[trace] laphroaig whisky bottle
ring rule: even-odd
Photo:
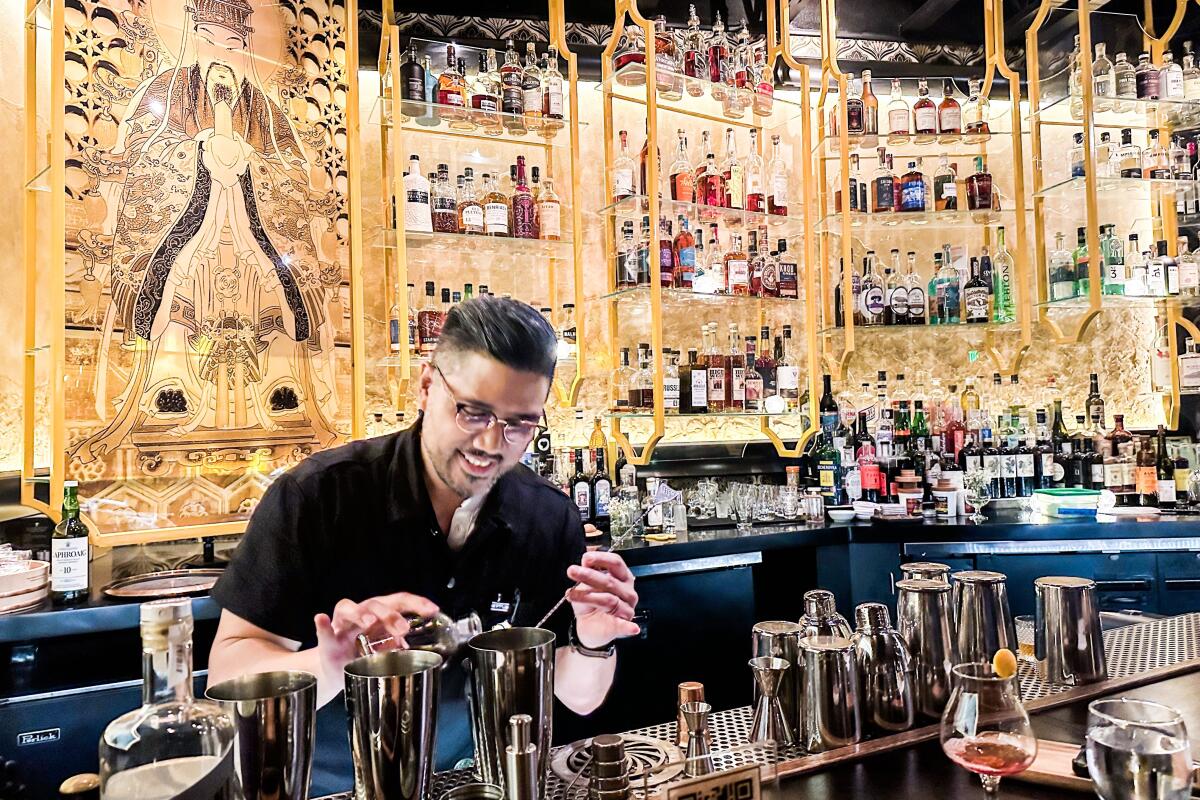
[[[64,497],[62,505],[62,519],[54,529],[51,539],[51,597],[54,605],[68,605],[86,600],[88,596],[90,563],[89,531],[79,516],[78,482],[74,481],[64,481]]]
[[[215,703],[193,697],[192,648],[193,621],[190,598],[147,602],[140,607],[143,679],[142,705],[112,721],[105,729],[99,742],[100,792],[105,799],[165,797],[199,796],[234,800],[243,796],[230,755],[236,732],[231,718]],[[201,795],[200,783],[208,786]]]

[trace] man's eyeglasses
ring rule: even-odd
[[[523,419],[513,420],[502,420],[489,411],[475,409],[457,400],[444,374],[436,364],[432,366],[440,377],[445,388],[456,408],[456,423],[464,433],[473,434],[483,433],[498,424],[502,427],[502,436],[508,444],[520,444],[528,441],[537,431],[540,423],[536,420]]]

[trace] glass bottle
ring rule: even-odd
[[[1107,111],[1111,109],[1116,93],[1116,82],[1113,62],[1108,59],[1106,52],[1106,46],[1103,42],[1095,44],[1095,57],[1092,63],[1093,83],[1093,110],[1098,111]]]
[[[1013,294],[1013,260],[1006,247],[1005,240],[1005,230],[1001,225],[997,230],[997,251],[993,259],[993,278],[992,282],[993,312],[992,316],[993,322],[1003,324],[1015,321],[1015,304]]]
[[[726,279],[725,290],[729,295],[749,295],[749,274],[748,255],[742,248],[742,237],[734,233],[731,237],[731,244],[723,259],[725,279]]]
[[[618,202],[634,194],[634,177],[638,167],[628,150],[628,135],[626,130],[619,131],[620,148],[613,162],[612,171],[613,203]]]
[[[51,537],[50,580],[50,595],[54,605],[59,606],[71,605],[87,600],[89,591],[90,559],[89,531],[87,525],[81,520],[77,481],[64,481],[64,492],[61,521],[55,526]]]
[[[681,403],[680,412],[687,414],[702,414],[708,411],[707,392],[707,369],[695,348],[688,350],[688,360],[686,365],[680,367]]]
[[[557,47],[549,44],[544,61],[542,88],[542,123],[543,129],[552,131],[564,128],[564,109],[565,105],[563,77],[559,69]]]
[[[684,37],[685,46],[683,64],[686,91],[690,96],[699,97],[704,94],[704,82],[707,77],[705,58],[703,51],[703,35],[699,26],[700,22],[694,4],[689,6],[689,12],[686,31]]]
[[[409,168],[403,179],[405,192],[404,213],[404,225],[406,231],[432,233],[431,186],[430,181],[422,174],[418,155],[411,154]]]
[[[938,128],[941,135],[941,141],[952,141],[961,134],[962,126],[962,113],[960,104],[954,97],[954,82],[948,78],[943,81],[943,97],[938,107]]]
[[[139,607],[142,644],[142,705],[113,720],[103,731],[99,746],[100,791],[105,798],[185,796],[212,773],[216,773],[233,746],[236,731],[233,722],[217,703],[193,697],[192,651],[193,618],[190,598],[146,602]],[[204,796],[230,798],[242,797],[235,771],[230,769],[226,781],[208,788]]]
[[[970,261],[970,278],[962,288],[963,314],[965,323],[988,323],[988,316],[989,286],[980,275],[978,258],[972,257]]]
[[[683,129],[677,129],[677,135],[678,139],[676,157],[670,168],[670,176],[671,196],[673,200],[686,203],[691,203],[695,200],[694,191],[695,176],[688,157],[686,135]]]
[[[744,169],[738,156],[733,128],[727,128],[726,133],[725,157],[721,167],[725,193],[723,207],[742,210],[745,206],[745,178]]]
[[[453,44],[447,44],[446,49],[447,64],[445,70],[438,76],[437,102],[440,107],[438,111],[442,118],[453,123],[469,120],[466,108],[466,87],[465,80],[459,69]]]
[[[1146,179],[1171,179],[1171,167],[1167,152],[1161,143],[1159,130],[1153,129],[1148,132],[1149,141],[1146,149],[1143,153],[1142,177]]]
[[[687,217],[681,214],[678,218],[679,228],[673,243],[673,255],[674,271],[673,284],[675,288],[692,290],[693,286],[697,256],[695,239],[689,228]]]
[[[535,44],[531,41],[526,43],[525,63],[522,73],[523,110],[525,126],[528,130],[537,131],[542,128],[542,75],[537,63]]]
[[[708,152],[703,171],[696,186],[697,204],[718,207],[723,207],[725,202],[725,192],[723,176],[715,161],[715,153]]]
[[[891,81],[891,89],[889,101],[887,108],[888,120],[888,142],[892,144],[901,144],[907,141],[911,131],[912,113],[907,102],[903,97],[901,80],[894,77]]]
[[[1137,234],[1129,234],[1125,255],[1125,268],[1129,278],[1125,281],[1123,294],[1130,296],[1143,296],[1148,293],[1146,260],[1140,247]]]
[[[1189,155],[1182,143],[1182,136],[1172,136],[1168,150],[1168,159],[1170,166],[1170,177],[1174,180],[1191,180],[1192,168]],[[1186,207],[1180,212],[1177,200],[1177,212],[1186,214]],[[1187,190],[1179,190],[1182,192]]]
[[[631,375],[629,385],[629,406],[633,409],[648,409],[653,407],[654,401],[654,391],[653,374],[651,370],[651,351],[647,343],[639,343],[637,350],[637,359],[638,367]]]
[[[990,104],[988,98],[982,94],[982,81],[978,79],[968,79],[968,99],[962,110],[962,122],[965,135],[963,141],[967,143],[976,143],[986,140],[990,134],[989,120],[990,116]]]
[[[956,176],[954,171],[949,164],[947,155],[943,152],[939,157],[939,165],[934,174],[932,184],[933,189],[934,207],[939,216],[952,218],[957,210],[957,191]],[[940,212],[950,212],[944,214]]]
[[[1150,63],[1150,53],[1144,52],[1139,55],[1139,59],[1135,71],[1137,98],[1141,100],[1151,100],[1158,99],[1160,95],[1160,88],[1161,74],[1160,70]]]
[[[1115,162],[1114,157],[1115,149],[1112,145],[1111,140],[1111,134],[1108,130],[1100,133],[1100,139],[1095,152],[1095,160],[1097,176],[1102,178],[1114,176],[1113,167]]]
[[[641,86],[645,84],[645,49],[642,30],[638,25],[628,24],[623,27],[621,37],[614,51],[613,62],[614,78],[621,86]]]
[[[734,87],[736,87],[737,113],[732,116],[740,117],[743,111],[753,105],[755,84],[755,79],[752,73],[753,67],[753,50],[750,43],[750,36],[748,25],[744,22],[738,34],[732,73]],[[729,110],[730,102],[726,103],[726,114]]]
[[[431,188],[431,214],[433,231],[440,233],[457,233],[458,229],[456,193],[449,180],[448,164],[438,164],[436,176]]]
[[[1115,92],[1117,99],[1113,104],[1113,110],[1117,112],[1127,112],[1132,106],[1131,100],[1136,99],[1138,95],[1136,72],[1134,66],[1129,62],[1125,53],[1121,52],[1116,55],[1114,66],[1114,76]]]
[[[499,74],[502,92],[501,99],[501,108],[504,127],[515,134],[525,133],[524,109],[523,69],[513,41],[509,39],[506,43],[504,64],[499,68]]]
[[[774,90],[774,76],[771,66],[767,63],[765,51],[757,47],[754,51],[754,75],[756,80],[754,102],[754,113],[761,117],[769,116],[773,112]]]
[[[535,225],[535,209],[533,197],[526,182],[525,157],[520,155],[517,158],[517,184],[512,199],[511,204],[513,219],[513,231],[512,235],[516,238],[536,238]]]
[[[1171,50],[1165,50],[1162,57],[1162,66],[1160,70],[1159,88],[1161,99],[1176,101],[1181,101],[1185,99],[1185,84],[1183,68],[1175,62]]]
[[[1126,128],[1121,130],[1121,143],[1116,156],[1119,168],[1119,175],[1123,178],[1141,178],[1143,174],[1143,166],[1140,148],[1132,143],[1132,129]]]
[[[876,147],[878,140],[878,127],[879,105],[878,99],[872,90],[872,74],[870,70],[863,70],[862,77],[862,89],[861,96],[863,111],[863,146],[867,148]]]
[[[937,132],[937,108],[934,102],[930,97],[926,78],[920,78],[918,84],[918,98],[913,105],[913,127],[916,143],[927,143],[935,140]]]
[[[706,350],[706,361],[708,385],[708,411],[719,413],[726,410],[727,382],[727,369],[726,360],[718,347],[716,335],[716,323],[709,323],[704,329],[704,339]]]
[[[665,16],[659,15],[654,18],[656,90],[663,100],[672,101],[682,99],[683,76],[676,71],[675,65],[676,59],[675,38],[667,27]]]
[[[1069,174],[1071,178],[1081,178],[1085,176],[1085,167],[1083,141],[1083,132],[1077,132],[1072,135],[1072,144],[1068,151]]]
[[[1190,52],[1191,42],[1185,42],[1185,54],[1182,59],[1184,86],[1184,96],[1188,101],[1200,100],[1200,69],[1196,66],[1194,53]]]
[[[852,144],[861,142],[864,131],[864,108],[859,85],[855,81],[853,73],[847,73],[846,77],[847,85],[846,112],[846,129],[849,140]]]
[[[471,87],[471,119],[486,132],[494,135],[502,130],[500,122],[500,87],[493,83],[495,51],[489,48],[485,53],[480,53],[478,71]]]
[[[907,253],[907,271],[904,277],[904,283],[908,291],[906,306],[908,317],[908,325],[923,325],[927,323],[926,304],[926,293],[924,284],[917,272],[916,265],[916,253],[911,251]]]
[[[509,224],[510,210],[508,198],[495,182],[494,177],[486,172],[482,177],[484,182],[483,190],[484,194],[482,201],[484,234],[491,236],[502,236],[506,237],[511,235]]]
[[[870,209],[872,213],[887,213],[893,210],[895,188],[894,184],[895,176],[890,168],[884,147],[877,148],[877,168],[872,177],[870,188],[871,200]]]
[[[789,180],[789,172],[780,147],[780,137],[777,133],[771,136],[772,146],[772,155],[767,167],[768,194],[767,201],[767,210],[769,214],[780,216],[787,216],[788,212]]]
[[[899,210],[903,212],[925,212],[927,205],[926,186],[923,174],[918,170],[916,161],[909,161],[908,170],[901,178],[901,206]]]
[[[1106,228],[1107,235],[1102,242],[1102,252],[1104,268],[1102,290],[1103,294],[1118,295],[1124,294],[1124,286],[1128,276],[1125,270],[1124,257],[1121,240],[1115,235],[1115,226],[1110,224]]]
[[[1200,294],[1200,264],[1193,253],[1189,251],[1188,239],[1187,235],[1180,235],[1177,240],[1177,246],[1178,282],[1179,294],[1183,296],[1194,297]]]
[[[1090,286],[1090,269],[1086,227],[1078,227],[1077,232],[1077,245],[1071,256],[1073,264],[1075,286],[1073,290],[1073,296],[1082,296],[1088,294]]]
[[[416,45],[409,45],[404,62],[400,65],[401,89],[401,113],[410,118],[415,118],[427,113],[429,99],[426,95],[426,77],[425,70],[418,59]]]
[[[975,156],[975,172],[966,179],[966,193],[967,205],[972,214],[972,218],[976,223],[986,223],[992,215],[993,201],[993,183],[991,174],[986,170],[986,165],[983,156]]]
[[[1050,301],[1069,299],[1075,295],[1075,273],[1074,262],[1069,251],[1065,249],[1064,234],[1060,231],[1055,234],[1055,245],[1048,262]]]
[[[543,181],[543,187],[537,199],[539,239],[557,241],[561,239],[562,224],[561,207],[560,199],[554,189],[552,179],[548,177]]]
[[[759,151],[758,139],[759,131],[756,127],[749,130],[750,142],[750,147],[744,168],[745,184],[745,191],[744,204],[747,211],[759,213],[766,213],[765,176],[765,163]]]
[[[719,10],[716,14],[711,34],[708,41],[707,57],[708,75],[711,96],[717,101],[724,101],[726,97],[726,73],[729,44]]]
[[[624,410],[630,408],[630,387],[634,371],[630,364],[630,348],[626,347],[620,349],[620,364],[612,373],[610,377],[610,407],[616,410]]]
[[[886,306],[885,286],[876,268],[876,260],[874,251],[868,251],[865,260],[864,270],[859,297],[859,305],[858,324],[869,327],[883,324]]]
[[[792,348],[792,329],[790,325],[783,325],[782,339],[776,338],[778,344],[775,355],[777,388],[779,396],[784,400],[789,411],[793,411],[798,407],[800,394],[799,385],[799,364]]]

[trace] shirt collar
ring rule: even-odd
[[[436,529],[437,523],[424,477],[424,469],[420,443],[423,417],[419,416],[415,424],[408,429],[395,434],[397,439],[388,473],[388,489],[385,494],[389,521],[394,522],[426,522]],[[514,497],[511,484],[517,477],[507,473],[498,480],[484,500],[477,516],[478,520],[499,520],[510,528],[520,509],[519,499]]]

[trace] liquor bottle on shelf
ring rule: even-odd
[[[222,762],[234,747],[236,731],[233,721],[217,703],[193,697],[193,618],[190,598],[146,602],[139,607],[143,677],[141,706],[120,716],[107,725],[99,740],[100,787],[105,798],[202,795],[212,797],[239,797],[243,795],[234,769],[222,770]]]
[[[962,297],[964,308],[964,322],[969,323],[986,323],[989,319],[989,284],[980,276],[979,259],[972,257],[970,261],[971,269],[971,276],[969,280],[962,288]]]
[[[845,101],[846,109],[846,131],[851,144],[856,144],[862,141],[865,127],[864,118],[864,107],[859,86],[855,81],[853,73],[847,73],[846,77],[847,87],[847,97]]]
[[[939,165],[933,176],[932,183],[933,207],[939,216],[952,217],[958,208],[957,201],[957,178],[955,170],[951,168],[947,155],[943,152],[939,157]]]
[[[478,73],[471,85],[470,94],[470,118],[489,135],[495,135],[501,133],[503,129],[500,116],[501,106],[501,88],[497,82],[498,76],[495,66],[495,51],[489,48],[486,52],[479,55]]]
[[[458,233],[457,206],[457,200],[454,189],[451,185],[449,179],[449,168],[446,163],[437,164],[437,177],[431,188],[431,215],[433,232],[442,233]]]
[[[684,40],[683,70],[686,78],[685,85],[687,93],[693,97],[699,97],[703,95],[704,89],[704,82],[707,76],[705,58],[703,50],[704,38],[699,26],[700,22],[696,12],[695,5],[689,5],[689,13]]]
[[[854,441],[855,456],[862,488],[862,499],[869,502],[879,502],[881,491],[880,471],[877,456],[875,439],[870,435],[866,412],[859,412],[858,419],[858,431]]]
[[[1093,110],[1099,112],[1111,110],[1116,93],[1116,78],[1113,64],[1106,55],[1106,45],[1102,42],[1094,45],[1095,51],[1095,57],[1092,62],[1093,84]]]
[[[726,100],[726,75],[729,46],[724,26],[718,10],[708,42],[707,55],[708,77],[711,85],[710,89],[711,95],[715,100],[722,101]]]
[[[670,219],[663,215],[659,221],[659,233],[658,242],[659,254],[660,286],[664,288],[671,288],[674,284],[675,277],[674,248]]]
[[[1157,243],[1151,251],[1150,257],[1146,262],[1146,276],[1147,294],[1156,297],[1162,297],[1168,295],[1168,289],[1166,269],[1166,261],[1162,255],[1166,251],[1162,243]]]
[[[1121,130],[1121,143],[1116,153],[1116,158],[1118,167],[1117,174],[1123,178],[1141,178],[1143,174],[1143,163],[1141,151],[1132,141],[1132,129],[1126,128]]]
[[[634,224],[632,220],[625,220],[622,226],[622,237],[617,249],[616,272],[616,285],[618,289],[625,289],[637,287],[639,273],[635,239],[634,238]]]
[[[758,136],[759,132],[757,128],[751,128],[749,132],[750,138],[750,148],[744,168],[745,193],[744,198],[744,207],[749,211],[759,213],[767,212],[765,189],[765,166],[764,161],[758,150]]]
[[[701,238],[697,236],[696,243],[697,250],[696,259],[696,268],[693,280],[693,291],[706,294],[716,294],[725,292],[725,278],[724,267],[717,239],[716,225],[712,224],[709,231],[707,246],[703,247]]]
[[[1200,263],[1197,262],[1196,255],[1189,250],[1187,235],[1180,235],[1177,242],[1178,286],[1180,295],[1192,297],[1200,295]]]
[[[708,387],[708,411],[719,413],[726,411],[727,377],[727,371],[725,358],[718,347],[716,337],[716,323],[710,323],[704,328],[705,334],[706,360]]]
[[[881,146],[877,150],[877,168],[871,179],[871,202],[870,209],[872,213],[888,213],[894,210],[895,176],[891,169],[891,159],[886,153],[885,148]]]
[[[425,286],[425,302],[417,315],[417,323],[419,338],[419,352],[422,357],[431,355],[440,334],[441,322],[441,315],[437,308],[435,298],[435,285],[433,281],[426,281]]]
[[[749,282],[748,259],[746,252],[742,250],[742,241],[740,235],[732,234],[730,248],[725,255],[723,260],[726,283],[725,290],[729,295],[749,295]]]
[[[728,344],[725,357],[726,373],[726,411],[741,411],[745,409],[745,377],[746,365],[745,354],[742,348],[736,324],[730,323],[728,327]]]
[[[1105,131],[1100,134],[1100,139],[1095,152],[1096,173],[1100,178],[1113,177],[1114,158],[1115,150],[1111,140],[1111,132]]]
[[[761,117],[769,116],[773,112],[774,90],[774,77],[772,67],[767,64],[765,50],[761,48],[756,48],[754,58],[755,94],[753,104],[754,113]]]
[[[451,122],[451,127],[460,127],[462,122],[469,122],[466,101],[466,81],[459,68],[459,62],[456,58],[454,45],[449,43],[446,47],[447,64],[445,70],[438,76],[437,103],[441,107],[438,111],[441,117]]]
[[[538,237],[543,240],[549,240],[556,241],[561,240],[562,225],[561,212],[561,203],[551,180],[548,176],[537,198]]]
[[[986,170],[985,160],[983,156],[976,156],[974,160],[975,172],[966,178],[966,189],[967,207],[971,211],[973,221],[983,224],[991,217],[993,206],[993,183],[991,174]]]
[[[404,178],[405,195],[404,214],[405,231],[432,233],[431,186],[427,178],[421,173],[419,155],[410,155],[409,169]]]
[[[1161,180],[1172,178],[1171,167],[1167,153],[1160,140],[1160,133],[1158,129],[1153,129],[1148,132],[1148,146],[1143,153],[1142,172],[1142,178]]]
[[[789,176],[787,166],[780,149],[780,136],[774,133],[771,138],[772,142],[772,156],[767,168],[767,177],[769,194],[767,200],[767,210],[769,214],[780,216],[786,216],[788,212]]]
[[[677,129],[677,135],[678,139],[676,157],[670,168],[671,196],[673,200],[692,204],[695,198],[694,190],[695,180],[695,174],[688,158],[687,143],[686,135],[683,129]]]
[[[517,181],[511,204],[513,219],[513,237],[518,238],[536,238],[535,217],[535,206],[533,196],[526,182],[525,160],[524,156],[517,156]]]
[[[498,69],[501,86],[501,108],[504,127],[514,134],[525,133],[524,107],[523,70],[513,40],[509,39],[506,43],[504,64]]]
[[[759,235],[757,230],[749,230],[748,263],[749,285],[748,295],[758,297],[762,297],[762,273],[766,258],[766,250],[765,239],[761,251],[759,245]]]
[[[892,144],[901,144],[906,142],[911,132],[912,112],[903,96],[900,78],[892,78],[891,83],[891,88],[889,101],[887,109],[888,118],[888,142]]]
[[[686,215],[678,216],[679,230],[674,239],[673,246],[673,262],[674,266],[673,287],[683,289],[693,289],[696,260],[696,253],[695,240],[689,228]]]
[[[1121,295],[1125,293],[1125,285],[1128,279],[1121,240],[1115,234],[1115,226],[1111,224],[1106,226],[1107,237],[1102,242],[1102,253],[1104,268],[1102,290],[1104,294]]]
[[[542,125],[544,130],[558,130],[564,126],[564,86],[563,77],[559,69],[557,46],[549,45],[543,61],[542,100]]]
[[[618,411],[630,409],[630,387],[634,371],[630,365],[630,349],[626,347],[620,349],[620,364],[612,373],[610,377],[610,407]]]
[[[745,177],[743,167],[737,154],[734,132],[732,128],[727,128],[726,135],[725,155],[721,168],[725,194],[723,206],[728,208],[737,209],[745,209]]]
[[[754,356],[754,368],[762,382],[762,394],[764,407],[762,410],[774,413],[772,398],[778,398],[777,364],[771,350],[771,342],[770,329],[767,325],[760,328],[759,347]]]
[[[1089,263],[1090,259],[1087,244],[1086,228],[1080,226],[1077,230],[1077,245],[1071,256],[1073,267],[1074,286],[1072,292],[1073,296],[1082,296],[1088,294],[1090,283],[1090,268]]]
[[[923,325],[927,323],[926,304],[926,292],[924,284],[916,270],[916,252],[909,251],[906,256],[907,262],[907,271],[904,276],[903,283],[907,290],[907,300],[906,304],[907,316],[907,324],[914,325]]]
[[[1137,98],[1141,100],[1155,100],[1160,98],[1160,70],[1151,63],[1149,53],[1143,52],[1139,56],[1135,71]]]
[[[779,396],[784,400],[789,411],[794,411],[798,406],[800,394],[799,389],[799,368],[798,363],[791,352],[792,329],[790,325],[784,325],[781,339],[777,337],[777,344],[775,356],[776,368],[776,378]]]
[[[659,15],[654,18],[655,45],[656,91],[665,100],[672,101],[682,99],[683,75],[676,68],[676,55],[675,38],[667,27],[665,16]]]
[[[924,212],[927,207],[926,185],[924,175],[918,170],[916,161],[908,161],[908,171],[901,177],[901,202],[899,211],[906,212]]]
[[[778,284],[777,296],[788,299],[799,299],[799,288],[798,265],[788,252],[786,239],[780,238],[777,242],[777,249],[775,259],[778,277],[777,286]],[[772,296],[769,291],[769,286],[764,278],[764,293],[768,296]]]
[[[637,191],[643,195],[649,195],[648,166],[648,151],[649,147],[648,126],[647,122],[646,136],[638,158],[638,184]],[[662,179],[664,166],[661,155],[661,151],[656,144],[657,164],[658,173],[656,182],[659,199],[663,198],[663,183]]]
[[[1136,71],[1134,66],[1129,62],[1125,53],[1121,52],[1116,55],[1114,66],[1114,82],[1116,99],[1113,103],[1113,110],[1117,112],[1127,112],[1131,106],[1130,100],[1138,98]]]
[[[624,27],[621,37],[614,52],[613,61],[613,67],[616,81],[620,84],[626,86],[640,86],[645,84],[645,49],[641,27],[631,24]]]
[[[1163,54],[1162,59],[1163,63],[1160,72],[1159,86],[1161,99],[1175,101],[1183,101],[1186,96],[1183,68],[1174,62],[1174,58],[1171,50],[1166,50]]]
[[[509,222],[510,212],[508,199],[496,184],[492,175],[488,173],[483,173],[482,221],[482,232],[490,236],[506,237],[510,235]],[[464,211],[464,226],[468,216],[474,225],[476,213]]]
[[[591,512],[591,523],[600,526],[607,524],[610,518],[610,506],[612,494],[612,483],[606,468],[605,451],[602,447],[594,449],[595,463],[595,470],[590,480]]]
[[[744,407],[747,412],[759,413],[764,411],[763,405],[764,399],[764,386],[763,377],[756,368],[757,354],[757,337],[749,335],[745,338],[744,359],[746,364],[743,375],[744,391]]]
[[[532,131],[539,131],[542,126],[543,95],[542,86],[542,75],[537,62],[537,57],[534,43],[531,41],[526,43],[525,61],[521,76],[523,115],[526,129]]]
[[[1015,321],[1015,307],[1013,293],[1013,261],[1005,242],[1005,230],[1002,225],[996,228],[997,240],[997,252],[992,261],[993,272],[992,277],[992,321],[1003,324]]]
[[[708,152],[702,172],[698,179],[696,187],[696,198],[697,204],[723,208],[726,196],[722,172],[717,166],[714,153]]]
[[[637,167],[628,150],[628,135],[626,130],[619,131],[620,149],[613,162],[612,172],[613,202],[618,202],[634,194],[634,177]]]
[[[670,349],[665,349],[663,355],[663,401],[665,413],[678,414],[680,409],[680,376],[677,351]]]
[[[1165,509],[1174,509],[1177,505],[1177,494],[1176,490],[1173,459],[1169,456],[1166,441],[1166,433],[1164,425],[1159,425],[1156,434],[1156,482],[1155,491],[1158,507]]]
[[[651,278],[650,273],[650,249],[655,246],[651,238],[651,229],[649,215],[643,215],[641,225],[640,237],[637,246],[637,260],[638,276],[637,281],[639,286],[649,286]]]
[[[752,77],[753,53],[750,43],[750,36],[747,25],[744,21],[742,27],[739,31],[731,65],[732,69],[727,70],[727,82],[732,84],[733,92],[727,96],[724,112],[732,118],[741,118],[746,108],[752,107],[754,99],[754,81]]]
[[[696,349],[688,349],[688,363],[680,368],[681,400],[680,413],[690,414],[707,413],[708,408],[707,393],[708,388],[706,363],[700,358]]]
[[[1064,234],[1060,231],[1055,233],[1055,243],[1054,248],[1049,257],[1048,270],[1050,301],[1069,299],[1075,295],[1075,274],[1074,263],[1070,252],[1065,249]]]
[[[400,65],[401,95],[401,114],[411,118],[417,118],[427,113],[429,99],[426,94],[426,75],[425,70],[417,56],[417,50],[415,45],[409,45],[404,62]]]
[[[879,115],[879,104],[877,96],[873,93],[872,82],[872,70],[862,70],[862,88],[861,95],[863,122],[863,137],[862,142],[864,147],[871,148],[877,146],[879,129],[878,121]]]
[[[964,133],[963,142],[968,143],[976,143],[986,140],[990,134],[990,103],[987,97],[982,94],[982,81],[978,79],[968,79],[968,98],[962,109],[962,126]]]
[[[865,260],[865,265],[859,298],[860,308],[860,324],[869,327],[883,324],[886,305],[885,300],[885,287],[876,268],[874,251],[868,251]]]
[[[584,448],[575,448],[574,453],[574,473],[570,481],[570,492],[583,523],[591,522],[592,505],[591,484],[590,476],[585,472]]]
[[[935,140],[937,133],[937,106],[929,96],[928,84],[924,77],[918,80],[918,98],[913,105],[913,119],[914,143],[927,143]]]
[[[1183,46],[1182,66],[1184,85],[1184,98],[1190,101],[1200,99],[1200,71],[1195,64],[1195,56],[1192,50],[1192,42],[1186,41]]]
[[[959,324],[961,315],[961,292],[962,282],[959,270],[955,268],[950,258],[947,245],[947,252],[943,254],[942,264],[941,268],[936,274],[940,296],[940,308],[941,312],[939,324]]]
[[[1149,437],[1142,437],[1139,449],[1136,456],[1135,479],[1135,491],[1138,506],[1157,507],[1158,503],[1158,495],[1157,491],[1158,481],[1157,459]]]
[[[637,368],[631,375],[629,385],[629,406],[634,409],[647,409],[652,407],[654,402],[653,389],[653,375],[651,371],[651,355],[649,345],[645,343],[639,343],[637,350]]]
[[[899,249],[892,249],[891,254],[891,266],[886,277],[884,289],[885,295],[885,307],[884,324],[891,325],[910,325],[908,310],[908,287],[905,282],[905,276],[901,270]]]
[[[943,141],[952,141],[960,135],[962,130],[962,110],[960,104],[954,97],[954,82],[948,78],[943,80],[943,98],[939,104],[937,113],[938,129]]]

